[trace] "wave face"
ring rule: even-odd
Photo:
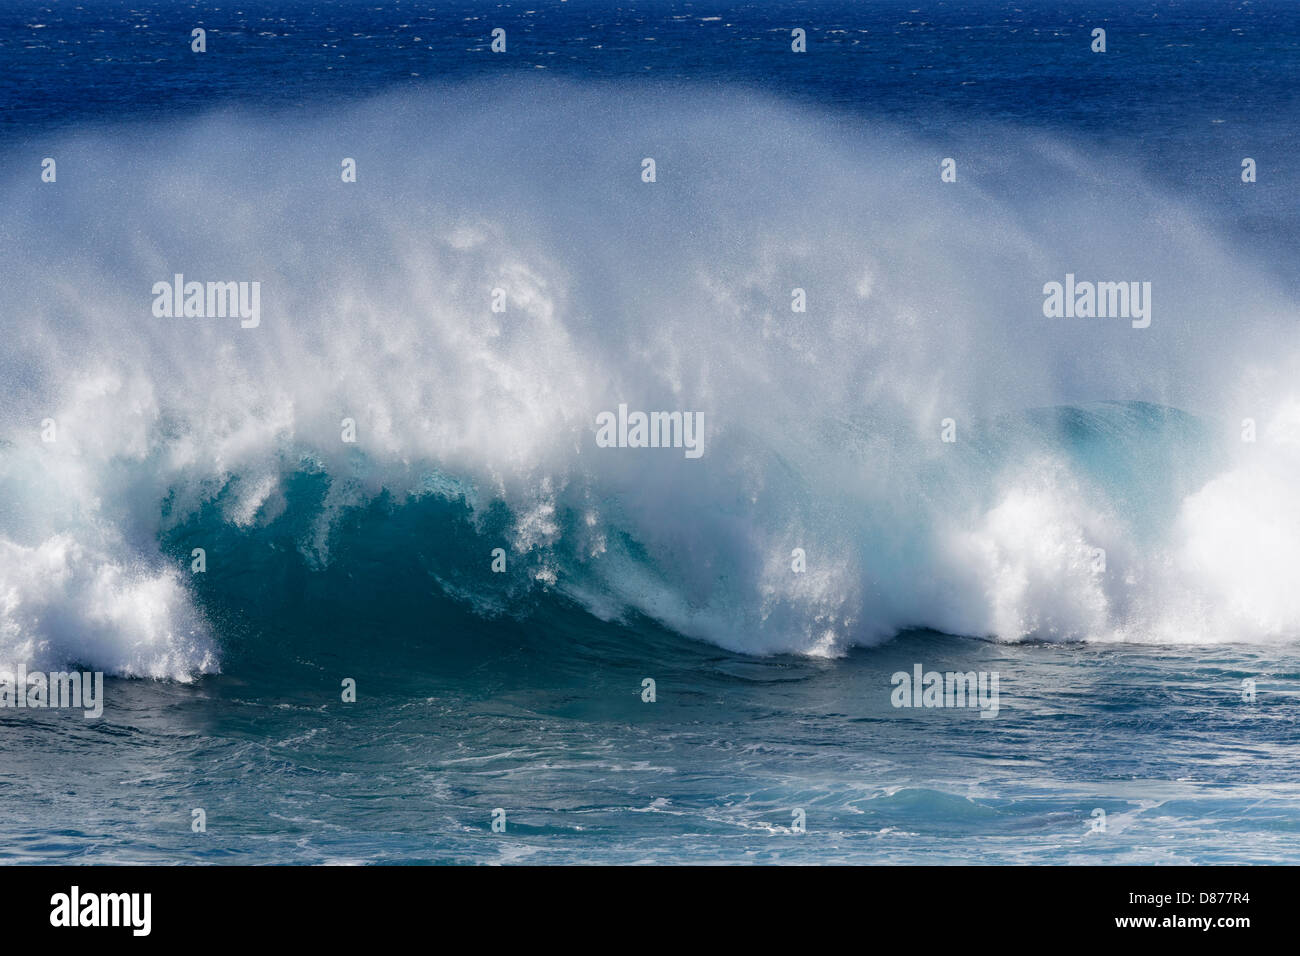
[[[359,602],[399,566],[435,593],[490,616],[559,600],[610,622],[635,614],[736,651],[835,655],[915,627],[1001,640],[1292,641],[1300,634],[1300,595],[1289,576],[1300,561],[1300,399],[1296,304],[1205,212],[1138,180],[1124,157],[1100,158],[1045,136],[992,128],[940,151],[885,125],[866,127],[749,93],[520,83],[444,88],[372,101],[331,116],[221,114],[169,125],[85,131],[41,147],[59,159],[57,186],[36,184],[26,167],[0,186],[9,222],[0,237],[7,303],[0,371],[0,668],[79,663],[114,673],[186,680],[222,665],[221,625],[197,598],[190,549],[205,546],[212,582],[274,576],[272,552],[316,575],[345,562]],[[1065,277],[1152,282],[1151,328],[1113,319],[1044,319],[1042,285]],[[703,412],[706,454],[596,447],[595,417],[618,407]],[[261,282],[261,325],[247,330],[232,318],[155,318],[151,288],[179,272],[193,280]],[[424,527],[451,536],[436,545],[385,526],[384,538],[337,555],[340,527],[378,504],[411,523],[440,501],[451,516]],[[938,182],[942,156],[959,157],[959,183]],[[358,182],[340,182],[341,158],[357,159]],[[489,572],[494,547],[507,550],[507,573]],[[807,313],[790,311],[793,288],[807,290]],[[639,178],[645,156],[657,160],[657,183]],[[506,312],[491,311],[492,289],[505,289]],[[341,441],[342,419],[355,420],[356,443]],[[807,572],[792,572],[793,549],[806,550]],[[948,417],[958,440],[940,440]]]

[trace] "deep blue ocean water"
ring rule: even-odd
[[[1300,630],[1290,581],[1297,542],[1290,395],[1300,233],[1300,7],[1291,2],[879,2],[245,3],[87,2],[0,7],[0,250],[7,309],[0,464],[0,664],[108,670],[105,714],[0,710],[0,859],[10,862],[403,863],[1232,863],[1300,860]],[[1067,272],[1119,262],[1155,279],[1166,306],[1150,338],[1046,339],[1015,324],[1017,292]],[[711,449],[719,471],[587,457],[588,398],[700,402],[730,427]],[[266,334],[161,331],[146,322],[150,281],[179,271],[266,279]],[[894,708],[891,674],[924,669],[999,673],[1000,711]],[[904,435],[912,411],[940,419],[950,400],[976,421],[955,466]],[[777,318],[802,275],[854,304],[788,336]],[[537,332],[486,326],[459,305],[500,281]],[[1114,579],[1098,592],[1071,559],[1037,544],[1105,540]],[[936,170],[953,150],[974,197],[949,226]],[[1237,461],[1239,418],[1273,420],[1268,458]],[[641,155],[659,155],[670,206],[641,206]],[[777,583],[796,543],[814,559],[807,589]],[[335,419],[355,413],[369,444],[337,450]],[[54,460],[33,436],[48,411],[66,431]],[[361,156],[359,191],[338,192],[339,156]],[[59,157],[57,195],[38,181],[42,157]],[[809,53],[789,53],[791,27],[807,28]],[[506,576],[488,570],[498,543],[511,552]],[[1108,29],[1108,53],[1089,52],[1092,27]],[[1258,183],[1240,183],[1242,156],[1258,160]],[[190,53],[191,28],[207,29],[207,53]],[[495,26],[508,31],[505,55],[487,50]],[[200,546],[211,566],[188,572]]]

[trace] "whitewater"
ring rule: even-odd
[[[420,566],[428,587],[491,620],[538,600],[569,603],[600,622],[646,618],[677,634],[747,654],[837,657],[915,628],[1000,642],[1293,643],[1300,634],[1300,499],[1300,355],[1294,295],[1252,247],[1235,241],[1210,210],[1143,177],[1128,157],[1089,151],[1062,137],[990,126],[937,149],[895,122],[860,122],[756,92],[539,81],[419,87],[326,111],[238,108],[160,122],[87,125],[43,141],[30,162],[5,164],[0,373],[0,671],[72,667],[184,682],[222,669],[230,639],[197,592],[193,547],[224,575],[263,573],[219,544],[291,524],[296,558],[314,572],[330,567],[339,529],[380,502],[397,513],[431,502],[456,503],[468,533]],[[707,455],[597,447],[594,421],[618,405],[703,413]],[[1067,274],[1152,283],[1152,323],[1043,316],[1043,285]],[[154,316],[151,289],[175,275],[260,282],[262,321]],[[397,537],[374,547],[379,565],[423,562]],[[33,171],[40,154],[58,158],[58,185],[41,184]],[[957,157],[958,182],[940,183],[944,157]],[[507,551],[507,574],[488,570],[496,547]],[[790,312],[794,288],[807,290],[807,313]],[[657,182],[641,181],[642,158],[656,159]],[[357,183],[341,181],[340,163],[355,158]],[[793,550],[805,549],[807,572],[792,572]],[[506,290],[506,312],[490,309],[495,288]]]

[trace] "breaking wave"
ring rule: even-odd
[[[249,587],[295,566],[308,576],[345,564],[360,604],[400,565],[434,593],[487,616],[517,613],[536,602],[569,601],[604,622],[640,614],[680,633],[744,652],[836,655],[916,627],[1000,640],[1291,641],[1300,636],[1300,397],[1296,306],[1207,213],[1136,179],[1124,157],[1098,157],[1042,136],[995,128],[944,148],[746,92],[543,83],[441,88],[366,102],[330,116],[219,114],[185,122],[87,130],[38,147],[58,160],[57,184],[36,182],[22,145],[23,172],[0,185],[5,207],[0,415],[0,669],[76,662],[119,674],[186,680],[222,666],[222,628],[200,599],[190,554],[202,546],[211,578],[268,602],[243,609],[254,624],[285,613],[286,592]],[[1153,283],[1151,328],[1115,319],[1044,319],[1041,287],[1067,275]],[[706,453],[596,447],[593,422],[617,406],[703,412]],[[152,286],[180,272],[189,279],[260,282],[262,320],[154,317]],[[339,554],[340,529],[382,506],[384,538]],[[958,156],[958,183],[939,183],[939,161]],[[357,160],[357,183],[340,181],[342,158]],[[642,158],[656,159],[657,182],[641,181]],[[807,312],[791,312],[792,289],[806,290]],[[490,571],[494,547],[506,550],[507,572]],[[356,443],[341,440],[343,419],[355,421]],[[493,289],[505,290],[505,312],[491,310]]]

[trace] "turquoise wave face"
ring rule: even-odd
[[[190,574],[190,586],[206,623],[222,637],[221,660],[252,658],[272,667],[318,652],[344,656],[368,633],[400,634],[414,647],[457,657],[465,630],[509,635],[508,640],[543,654],[556,631],[591,630],[582,647],[600,646],[616,659],[629,650],[617,641],[657,630],[697,637],[653,612],[691,601],[716,610],[761,593],[763,568],[746,548],[747,535],[722,536],[732,554],[715,548],[706,556],[713,580],[682,574],[681,552],[647,546],[642,516],[615,497],[601,503],[595,482],[571,487],[549,499],[546,519],[554,530],[547,542],[525,550],[512,545],[533,519],[466,482],[432,471],[412,480],[424,490],[404,497],[385,491],[339,510],[337,488],[349,484],[309,460],[282,478],[283,496],[275,512],[242,524],[229,519],[242,482],[238,475],[160,537],[161,552],[175,567],[194,565],[193,554],[204,553],[203,572]],[[1025,499],[1035,520],[1043,512],[1033,493],[1068,488],[1074,507],[1105,515],[1130,552],[1113,549],[1099,558],[1085,540],[1072,552],[1050,538],[1047,551],[1023,550],[1017,573],[1057,573],[1081,586],[1083,599],[1125,594],[1109,577],[1131,587],[1140,578],[1116,559],[1165,547],[1179,532],[1183,503],[1229,466],[1220,428],[1175,410],[1143,403],[1104,403],[1092,406],[1048,408],[974,424],[950,461],[925,456],[905,490],[911,501],[882,512],[865,507],[862,498],[831,502],[837,521],[851,532],[856,562],[875,562],[895,583],[878,606],[893,612],[931,591],[935,573],[936,505],[983,517],[989,542],[1008,549],[1011,532],[998,524],[998,509]],[[955,635],[1042,640],[1103,636],[1054,632],[1048,626],[1007,636],[953,627]],[[1069,475],[1069,486],[1006,482],[1046,456],[1049,481]],[[748,616],[741,611],[718,644],[749,652]],[[808,474],[774,468],[787,484],[786,495],[815,497]],[[915,628],[941,629],[926,609],[911,620],[897,617],[885,636]],[[874,438],[864,426],[837,426],[841,448]],[[1047,594],[1064,613],[1093,611],[1078,595]],[[843,643],[878,643],[879,623],[869,621]],[[986,596],[964,608],[971,622],[988,606]],[[682,507],[725,509],[725,502],[682,502]],[[652,586],[663,604],[644,601],[644,590]],[[369,462],[357,455],[353,472],[364,475]],[[1046,538],[1044,525],[1034,520],[1030,533]],[[1169,643],[1206,637],[1192,632]],[[910,449],[900,441],[895,457]]]

